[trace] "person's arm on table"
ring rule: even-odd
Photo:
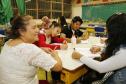
[[[126,60],[125,62],[126,58],[126,57],[124,53],[125,53],[125,51],[122,53],[118,52],[113,56],[101,62],[93,59],[94,58],[90,58],[85,56],[81,56],[81,53],[79,56],[78,52],[73,52],[72,57],[74,59],[78,59],[79,60],[86,65],[91,68],[101,73],[103,73],[115,70],[122,68],[126,66]],[[76,54],[77,53],[77,55],[73,55]],[[117,60],[119,61],[116,61]]]

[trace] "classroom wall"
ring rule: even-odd
[[[106,19],[110,16],[115,13],[123,12],[126,13],[126,2],[124,3],[116,3],[108,4],[104,4],[100,5],[102,4],[97,5],[85,6],[82,7],[82,18],[88,20],[97,20],[101,19],[105,21],[106,21]]]
[[[72,19],[74,16],[78,16],[82,17],[82,4],[77,4],[76,2],[72,2]],[[76,1],[77,0],[75,0],[75,1]]]
[[[82,16],[82,6],[81,6],[75,5],[77,6],[72,6],[72,17],[77,16],[83,17]]]

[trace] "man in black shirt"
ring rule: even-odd
[[[83,40],[88,38],[88,34],[87,33],[83,33],[83,32],[79,30],[80,27],[83,22],[81,18],[79,16],[75,16],[72,20],[70,26],[68,26],[64,27],[62,33],[64,33],[66,36],[66,40],[69,42],[71,42],[70,37],[71,39],[73,35],[75,35],[77,39],[77,42],[80,42],[80,40]]]

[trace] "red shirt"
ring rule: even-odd
[[[34,43],[39,47],[49,47],[47,48],[55,49],[56,46],[56,49],[60,49],[60,45],[51,44],[47,44],[46,42],[46,38],[45,34],[39,34],[38,36],[39,40],[36,42]],[[51,37],[51,42],[56,43],[61,43],[65,40],[63,38],[53,37]]]

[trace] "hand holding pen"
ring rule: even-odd
[[[55,46],[51,53],[50,52],[51,56],[54,56],[52,57],[57,56],[58,56],[58,52],[56,50],[57,46]]]
[[[67,41],[65,40],[64,39],[63,44],[66,44],[67,46]]]
[[[61,44],[60,49],[64,49],[63,50],[68,48],[67,42],[68,41],[64,40],[62,46]]]
[[[73,59],[80,59],[82,55],[83,54],[81,54],[78,52],[77,51],[73,51],[72,56]]]

